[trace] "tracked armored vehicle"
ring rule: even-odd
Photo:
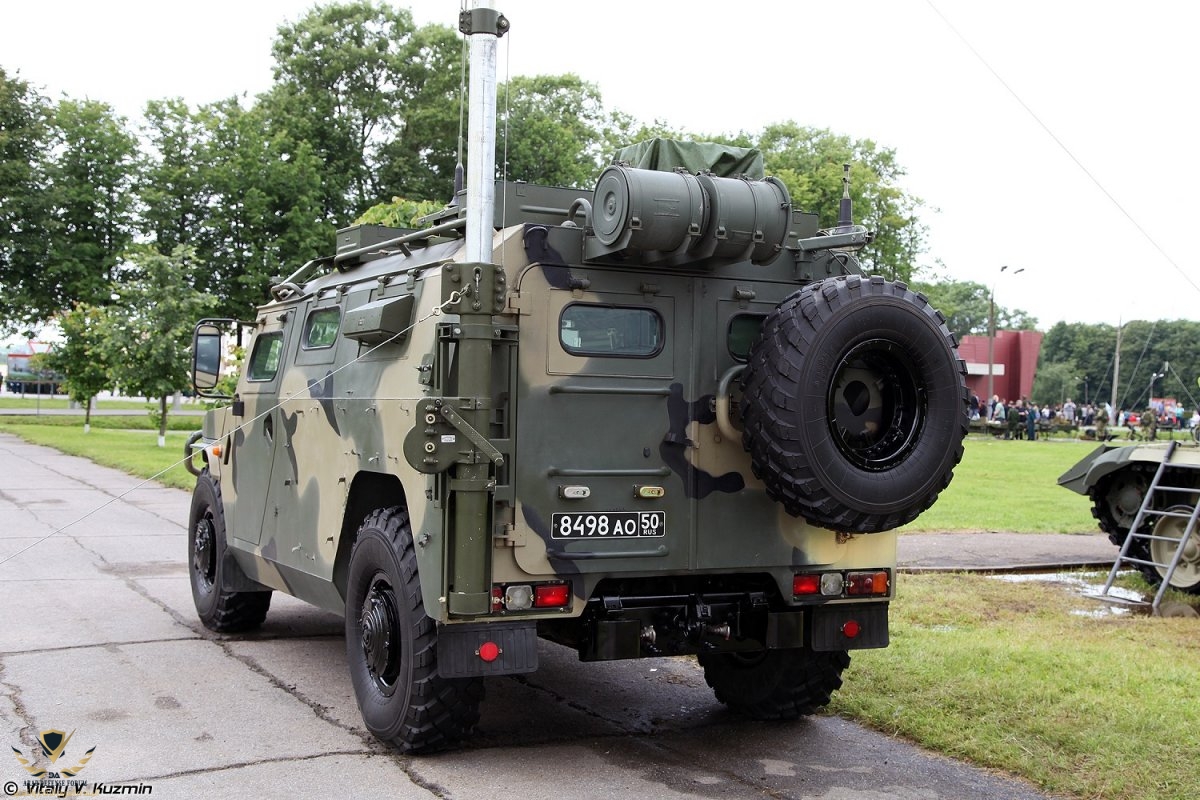
[[[1059,484],[1091,499],[1093,516],[1115,546],[1122,547],[1135,529],[1139,534],[1125,551],[1126,557],[1152,585],[1158,585],[1170,574],[1169,586],[1193,594],[1200,594],[1200,528],[1194,522],[1196,505],[1200,498],[1200,445],[1193,441],[1100,446],[1059,478]]]
[[[870,236],[845,215],[832,230],[793,207],[784,184],[762,175],[761,158],[751,151],[657,142],[626,149],[590,191],[495,182],[488,148],[471,157],[464,199],[414,231],[362,226],[339,231],[337,253],[305,265],[279,284],[253,323],[246,364],[231,403],[208,414],[194,447],[202,457],[189,521],[190,579],[200,619],[215,631],[245,630],[263,623],[274,590],[344,615],[348,669],[369,731],[406,751],[428,751],[457,742],[476,724],[485,678],[536,670],[539,637],[575,649],[582,661],[696,655],[718,700],[755,718],[793,718],[827,704],[854,649],[888,645],[888,606],[895,593],[896,528],[918,516],[950,482],[968,425],[965,370],[941,315],[902,283],[863,275],[854,253]],[[194,377],[198,390],[211,393],[219,380],[227,320],[206,320],[196,327]],[[475,41],[504,33],[503,16],[464,11],[472,40],[472,130],[477,123]]]

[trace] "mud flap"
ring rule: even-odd
[[[536,671],[538,664],[536,622],[446,625],[438,624],[437,663],[438,673],[444,678],[459,678],[526,673]]]
[[[813,609],[811,632],[811,650],[819,652],[859,649],[885,648],[889,643],[888,618],[888,603],[880,603],[868,605],[830,605]]]

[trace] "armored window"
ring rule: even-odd
[[[656,355],[663,347],[663,320],[656,310],[649,308],[612,306],[589,304],[571,304],[564,309],[560,318],[560,341],[564,349],[572,355],[647,358]]]
[[[306,349],[320,349],[332,347],[336,340],[340,324],[340,310],[336,307],[327,307],[313,310],[310,314],[307,321],[302,346]]]
[[[283,345],[282,331],[263,334],[257,338],[250,360],[248,370],[248,381],[268,381],[273,379],[278,371]]]
[[[752,345],[758,336],[765,316],[757,314],[737,314],[730,319],[727,335],[727,345],[730,353],[734,359],[740,362],[746,362]]]

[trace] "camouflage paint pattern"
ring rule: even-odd
[[[768,498],[741,443],[721,435],[713,405],[720,377],[739,362],[728,342],[731,320],[742,314],[763,315],[800,286],[801,277],[857,269],[849,256],[823,262],[785,256],[764,267],[741,262],[709,270],[689,266],[649,269],[630,262],[584,263],[585,233],[579,227],[545,225],[543,213],[536,224],[514,224],[495,233],[493,259],[508,278],[503,312],[493,317],[499,338],[493,350],[492,430],[484,432],[505,458],[496,475],[489,571],[494,583],[570,579],[575,598],[569,610],[525,614],[521,617],[579,615],[596,585],[604,578],[747,572],[770,574],[788,599],[795,567],[890,569],[895,566],[896,534],[848,535],[810,526]],[[426,610],[443,622],[453,622],[447,612],[447,474],[420,473],[405,456],[404,441],[423,422],[430,397],[455,397],[452,337],[456,314],[434,315],[443,295],[444,263],[463,260],[460,241],[440,239],[317,276],[295,297],[261,306],[254,340],[283,335],[278,372],[267,381],[241,380],[242,417],[227,407],[211,412],[205,423],[205,444],[222,448],[208,463],[222,488],[231,548],[249,578],[340,614],[350,541],[363,515],[354,518],[356,492],[368,485],[378,505],[406,505],[411,515]],[[640,358],[574,355],[561,344],[560,315],[575,303],[650,309],[662,323],[661,348]],[[340,334],[330,347],[306,347],[306,322],[316,309],[337,308],[341,316],[368,303],[408,294],[415,298],[411,331],[377,348]],[[550,529],[554,513],[665,511],[665,536],[586,541],[555,540]],[[450,432],[454,448],[466,439]]]

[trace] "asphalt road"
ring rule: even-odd
[[[219,636],[205,630],[195,619],[185,564],[188,493],[152,485],[139,488],[130,476],[0,434],[0,662],[0,781],[6,794],[23,789],[30,778],[17,756],[54,771],[87,759],[73,781],[151,787],[153,797],[217,797],[312,798],[378,796],[409,798],[681,798],[688,797],[936,800],[940,798],[1043,798],[1030,786],[929,753],[838,718],[822,716],[787,724],[751,723],[731,715],[715,701],[695,663],[685,658],[581,665],[570,651],[544,644],[537,674],[489,681],[478,733],[464,749],[431,757],[404,757],[379,744],[363,729],[345,667],[341,619],[278,594],[263,629],[253,635]],[[73,734],[59,760],[51,765],[36,740],[47,729]]]

